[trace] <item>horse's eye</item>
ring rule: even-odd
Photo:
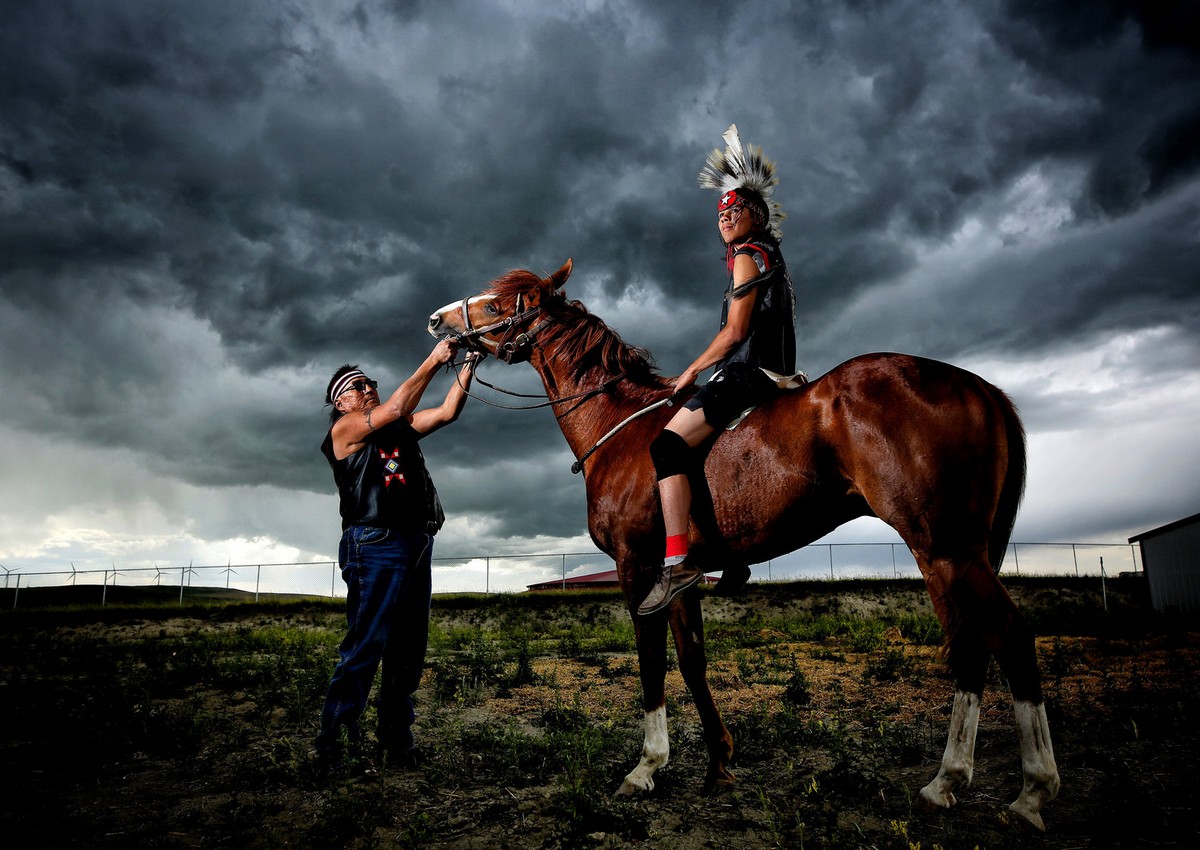
[[[498,309],[493,303],[489,302],[484,307],[484,311],[490,315],[498,315]]]

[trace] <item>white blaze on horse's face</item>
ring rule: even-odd
[[[428,330],[431,335],[440,338],[453,335],[462,335],[475,329],[471,317],[476,306],[484,304],[484,311],[497,296],[488,294],[471,297],[447,304],[433,313],[429,318]],[[481,335],[475,337],[494,353],[498,347],[496,342]],[[483,324],[490,324],[494,316],[484,316]]]

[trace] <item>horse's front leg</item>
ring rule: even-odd
[[[693,589],[685,592],[669,610],[670,620],[682,676],[690,691],[702,724],[703,735],[709,754],[709,762],[705,784],[707,791],[732,786],[736,778],[730,768],[733,751],[733,740],[714,701],[708,681],[701,604],[698,592]]]
[[[626,777],[616,792],[618,796],[627,796],[650,791],[654,788],[653,774],[659,768],[667,764],[669,756],[669,743],[665,705],[666,637],[667,616],[665,611],[645,618],[636,614],[636,605],[629,610],[634,624],[643,696],[644,723],[644,744],[639,763]]]

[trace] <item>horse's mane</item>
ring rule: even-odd
[[[558,341],[563,356],[575,364],[574,378],[578,379],[597,366],[609,374],[623,376],[636,383],[655,388],[663,387],[652,356],[648,350],[627,343],[599,317],[590,313],[582,303],[551,291],[542,280],[531,272],[519,270],[509,272],[492,283],[488,290],[506,302],[527,293],[535,286],[543,289],[541,307],[545,314],[564,329]]]

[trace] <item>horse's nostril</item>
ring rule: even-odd
[[[434,314],[430,316],[428,327],[430,331],[431,330],[436,330],[440,327],[441,323],[441,318],[438,314]]]

